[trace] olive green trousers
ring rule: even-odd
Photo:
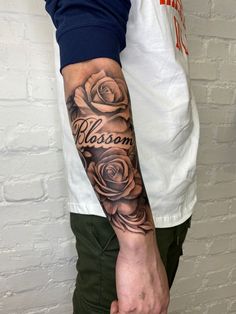
[[[110,314],[110,305],[113,300],[117,299],[115,281],[115,266],[117,257],[119,250],[119,243],[113,229],[107,219],[99,216],[70,213],[70,219],[71,227],[76,239],[76,247],[78,255],[78,259],[76,267],[78,272],[73,297],[73,314]],[[159,251],[168,276],[169,288],[172,284],[178,267],[180,257],[183,253],[182,246],[191,223],[191,217],[180,225],[168,228],[160,228],[156,229],[156,234]]]

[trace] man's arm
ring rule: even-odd
[[[155,229],[148,199],[140,170],[134,132],[130,99],[127,86],[120,65],[111,59],[99,58],[62,68],[62,73],[64,81],[66,100],[71,127],[77,149],[89,179],[104,211],[110,222],[119,240],[120,250],[116,267],[117,294],[118,294],[120,313],[141,313],[165,313],[168,303],[168,292],[166,276],[157,247],[155,236]]]
[[[168,286],[165,271],[162,264],[156,243],[153,220],[139,166],[133,126],[130,100],[128,90],[122,73],[119,53],[125,46],[125,34],[130,4],[130,0],[46,0],[46,7],[57,29],[57,39],[60,48],[61,70],[64,79],[65,93],[69,117],[77,149],[91,183],[103,208],[117,235],[120,245],[120,249],[116,266],[116,282],[120,314],[128,313],[133,309],[132,313],[160,313],[164,314],[168,303]]]
[[[73,65],[74,70],[63,68],[62,73],[65,78],[66,100],[72,131],[75,141],[76,146],[88,176],[96,194],[105,213],[113,227],[124,232],[127,231],[134,233],[144,234],[155,229],[151,217],[150,207],[142,178],[138,160],[131,110],[130,99],[127,86],[120,68],[118,64],[111,60],[101,59],[96,60],[87,62],[83,65],[78,65],[78,78],[74,77],[77,83],[73,83],[74,79],[67,78],[71,71],[77,71]],[[72,84],[78,86],[70,88]]]

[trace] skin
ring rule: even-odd
[[[161,314],[166,314],[169,302],[169,293],[167,277],[157,246],[152,215],[141,173],[139,164],[134,132],[130,99],[127,86],[119,64],[112,60],[104,58],[99,58],[88,61],[67,66],[62,70],[68,114],[76,146],[86,172],[100,203],[118,238],[120,247],[116,265],[116,285],[118,300],[114,300],[111,305],[110,313]]]

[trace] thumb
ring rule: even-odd
[[[112,302],[111,305],[110,310],[110,314],[119,314],[119,312],[118,301],[116,300]]]

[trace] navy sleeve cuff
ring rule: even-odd
[[[86,26],[69,30],[61,35],[57,39],[60,49],[61,70],[67,65],[76,63],[96,58],[103,57],[110,58],[116,61],[121,65],[119,54],[122,49],[120,46],[120,41],[116,34],[109,30],[103,27],[95,26]]]

